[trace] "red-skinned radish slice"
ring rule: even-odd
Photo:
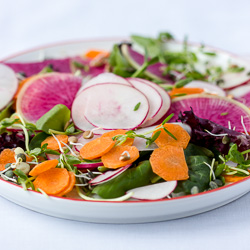
[[[169,182],[165,182],[149,185],[132,189],[126,192],[127,193],[133,192],[132,197],[132,198],[142,200],[155,200],[162,199],[170,195],[175,189],[177,185],[177,181],[167,181]]]
[[[239,87],[232,89],[234,90],[229,91],[228,94],[233,96],[233,98],[240,102],[244,104],[248,107],[250,107],[250,85],[244,85]]]
[[[187,88],[199,88],[204,89],[205,93],[218,95],[221,96],[225,97],[226,95],[225,91],[221,88],[214,84],[203,81],[194,80],[186,85],[184,86]]]
[[[18,86],[18,81],[16,77],[15,72],[9,67],[5,65],[1,64],[0,65],[0,110],[1,110],[7,106],[8,104],[12,99],[14,95],[17,90]]]
[[[162,115],[158,113],[161,109],[163,104],[163,100],[159,92],[156,88],[154,88],[149,84],[146,82],[139,81],[135,78],[128,78],[129,81],[133,86],[134,87],[143,93],[147,98],[149,102],[149,111],[148,116],[146,120],[142,125],[143,127],[152,125],[154,122],[154,120],[158,120]],[[153,120],[153,117],[154,118],[156,119]]]
[[[140,69],[143,64],[145,60],[144,55],[141,54],[132,49],[130,45],[125,43],[121,45],[121,50],[122,54],[131,65],[133,67],[136,69]],[[147,68],[144,72],[144,74],[151,78],[156,80],[163,81],[173,84],[174,83],[172,79],[168,75],[166,76],[163,75],[164,69],[165,69],[167,65],[159,62],[157,63],[156,63],[147,67]],[[178,74],[180,73],[176,72],[174,73]]]
[[[97,185],[102,184],[111,180],[114,178],[115,178],[128,169],[131,165],[132,164],[125,166],[118,169],[114,171],[108,171],[102,174],[97,176],[96,178],[92,179],[89,183],[92,185]]]
[[[243,118],[244,124],[247,130],[250,131],[250,110],[246,106],[239,102],[228,98],[215,95],[209,95],[203,94],[201,95],[189,95],[181,97],[175,98],[172,103],[170,110],[168,111],[168,115],[174,113],[174,117],[170,121],[175,121],[178,117],[179,113],[188,110],[190,110],[191,106],[193,110],[196,115],[201,118],[208,119],[212,121],[225,127],[228,127],[228,123],[230,122],[232,130],[235,126],[235,130],[240,132],[244,132],[243,126],[241,122],[241,115]]]
[[[63,73],[49,73],[47,74],[39,75],[31,78],[23,87],[20,92],[17,99],[17,111],[25,120],[29,122],[34,123],[42,116],[56,105],[59,104],[65,104],[70,110],[74,99],[77,92],[81,86],[82,79],[71,74]]]
[[[171,105],[171,100],[168,94],[163,88],[156,84],[150,81],[138,78],[129,78],[129,82],[130,80],[132,84],[132,80],[131,79],[139,81],[143,83],[147,84],[152,87],[161,95],[163,102],[161,108],[158,112],[156,116],[149,121],[148,122],[147,126],[155,124],[163,118],[169,109]],[[144,127],[144,125],[143,123],[141,127]]]
[[[133,129],[140,126],[145,120],[148,114],[149,108],[149,104],[145,95],[133,87],[121,84],[109,83],[100,84],[91,86],[85,89],[76,97],[72,106],[72,118],[76,126],[82,130],[88,130],[91,124],[96,127],[100,127],[107,130],[122,129]],[[137,110],[134,108],[139,105]]]
[[[84,84],[79,91],[80,92],[84,89],[91,86],[102,83],[118,83],[131,86],[131,84],[124,78],[114,74],[112,73],[106,72],[101,74],[91,79],[85,83]]]

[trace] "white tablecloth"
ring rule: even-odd
[[[24,0],[0,1],[0,59],[18,51],[53,42],[82,38],[126,36],[132,33],[151,35],[155,35],[160,31],[172,31],[179,39],[188,33],[190,40],[199,42],[204,41],[209,44],[243,55],[250,54],[250,14],[249,16],[250,2],[242,0],[215,1],[183,0],[168,1],[160,0],[147,1],[143,0],[107,1],[47,0],[40,1]],[[0,197],[0,249],[6,250],[13,249],[48,249],[110,249],[120,250],[125,249],[172,249],[184,250],[228,249],[249,249],[250,219],[250,193],[228,205],[200,215],[182,219],[158,223],[127,225],[111,225],[84,223],[54,218],[25,209]]]

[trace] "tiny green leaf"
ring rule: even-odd
[[[69,155],[66,155],[67,160],[70,165],[80,164],[81,162],[77,157]]]
[[[164,127],[163,126],[164,131],[174,139],[177,140],[177,138],[170,132]]]
[[[140,108],[141,102],[139,102],[135,105],[134,110],[135,111],[136,111]]]
[[[175,114],[170,114],[162,123],[162,125],[166,124],[174,115]]]
[[[185,78],[187,79],[182,79],[175,83],[175,87],[178,88],[184,87],[186,85],[192,81],[194,80],[191,78]]]

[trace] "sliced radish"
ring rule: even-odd
[[[131,165],[132,164],[125,166],[118,169],[114,171],[108,171],[102,174],[97,176],[96,178],[92,179],[89,183],[92,185],[97,185],[102,184],[111,180],[114,178],[115,178],[128,169]]]
[[[167,181],[169,182],[165,182],[149,185],[132,189],[126,192],[128,193],[132,192],[133,193],[132,198],[138,199],[141,200],[153,200],[162,199],[166,197],[172,193],[175,189],[177,185],[177,181]]]
[[[157,115],[150,121],[151,125],[156,124],[158,124],[162,119],[163,117],[165,120],[165,115],[166,115],[171,105],[171,101],[170,97],[166,91],[161,87],[155,83],[152,82],[147,80],[137,78],[137,80],[145,83],[156,89],[160,94],[162,98],[163,101],[162,106]],[[141,126],[144,127],[144,124]]]
[[[226,95],[225,91],[221,88],[214,84],[203,81],[194,80],[186,85],[184,86],[187,88],[199,88],[204,89],[205,93],[214,94],[225,97]]]
[[[244,105],[237,101],[224,97],[213,95],[208,95],[202,94],[204,95],[191,95],[180,97],[174,99],[171,107],[167,115],[174,113],[174,117],[170,121],[177,121],[179,113],[188,110],[192,107],[193,110],[196,115],[201,118],[208,119],[225,127],[229,127],[228,126],[229,121],[233,129],[235,127],[236,131],[242,132],[244,130],[243,126],[241,122],[241,116],[243,117],[244,123],[246,127],[247,131],[250,131],[250,110]]]
[[[121,50],[123,55],[126,59],[131,65],[133,67],[136,69],[140,69],[143,64],[145,60],[144,55],[141,54],[132,49],[130,45],[125,43],[121,45]],[[174,82],[170,76],[169,78],[169,75],[164,76],[163,73],[167,65],[159,62],[152,65],[148,66],[146,70],[144,71],[145,75],[146,75],[151,78],[157,80],[162,80],[166,82],[173,83],[175,83]],[[176,72],[177,74],[179,73],[177,72]]]
[[[18,85],[18,81],[16,77],[15,72],[9,67],[5,65],[1,64],[0,65],[0,110],[4,108],[12,99],[17,89]]]
[[[229,91],[228,94],[233,96],[237,101],[239,101],[244,104],[248,107],[250,107],[250,85],[244,85],[239,87],[232,89],[234,90]]]
[[[140,81],[135,78],[128,78],[129,81],[133,86],[134,87],[143,93],[147,98],[149,102],[149,111],[148,116],[146,120],[143,124],[143,127],[152,125],[154,122],[154,120],[157,120],[162,116],[161,113],[159,114],[163,104],[163,100],[158,90],[146,82],[144,82]]]
[[[61,73],[49,73],[33,77],[28,81],[26,83],[19,93],[17,100],[17,112],[23,116],[26,121],[34,123],[42,116],[57,104],[63,104],[70,109],[76,94],[79,89],[81,85],[82,79],[71,74]]]
[[[103,166],[103,164],[104,163],[100,162],[86,163],[88,162],[84,163],[78,164],[73,166],[75,166],[79,169],[94,169],[100,166]]]
[[[98,127],[105,129],[133,129],[140,126],[145,120],[148,114],[149,108],[149,104],[147,98],[141,92],[134,88],[126,85],[110,83],[105,83],[103,84],[93,85],[83,90],[76,98],[72,107],[72,117],[76,126],[83,130],[89,130],[89,124]],[[134,111],[136,105],[140,104],[138,110]]]
[[[100,74],[95,77],[91,79],[85,83],[84,84],[79,91],[80,92],[84,89],[90,86],[91,86],[102,83],[118,83],[131,86],[131,84],[124,78],[114,74],[112,73],[107,72]]]

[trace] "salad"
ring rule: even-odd
[[[168,199],[205,192],[247,178],[250,174],[250,136],[248,132],[250,128],[250,63],[246,60],[201,44],[190,44],[185,37],[184,42],[177,42],[170,33],[161,33],[156,39],[132,35],[129,41],[122,41],[114,45],[111,51],[92,49],[81,55],[60,59],[47,59],[37,62],[24,63],[1,62],[0,70],[0,179],[22,186],[28,193],[31,189],[46,196],[71,197],[86,200],[111,201]]]

